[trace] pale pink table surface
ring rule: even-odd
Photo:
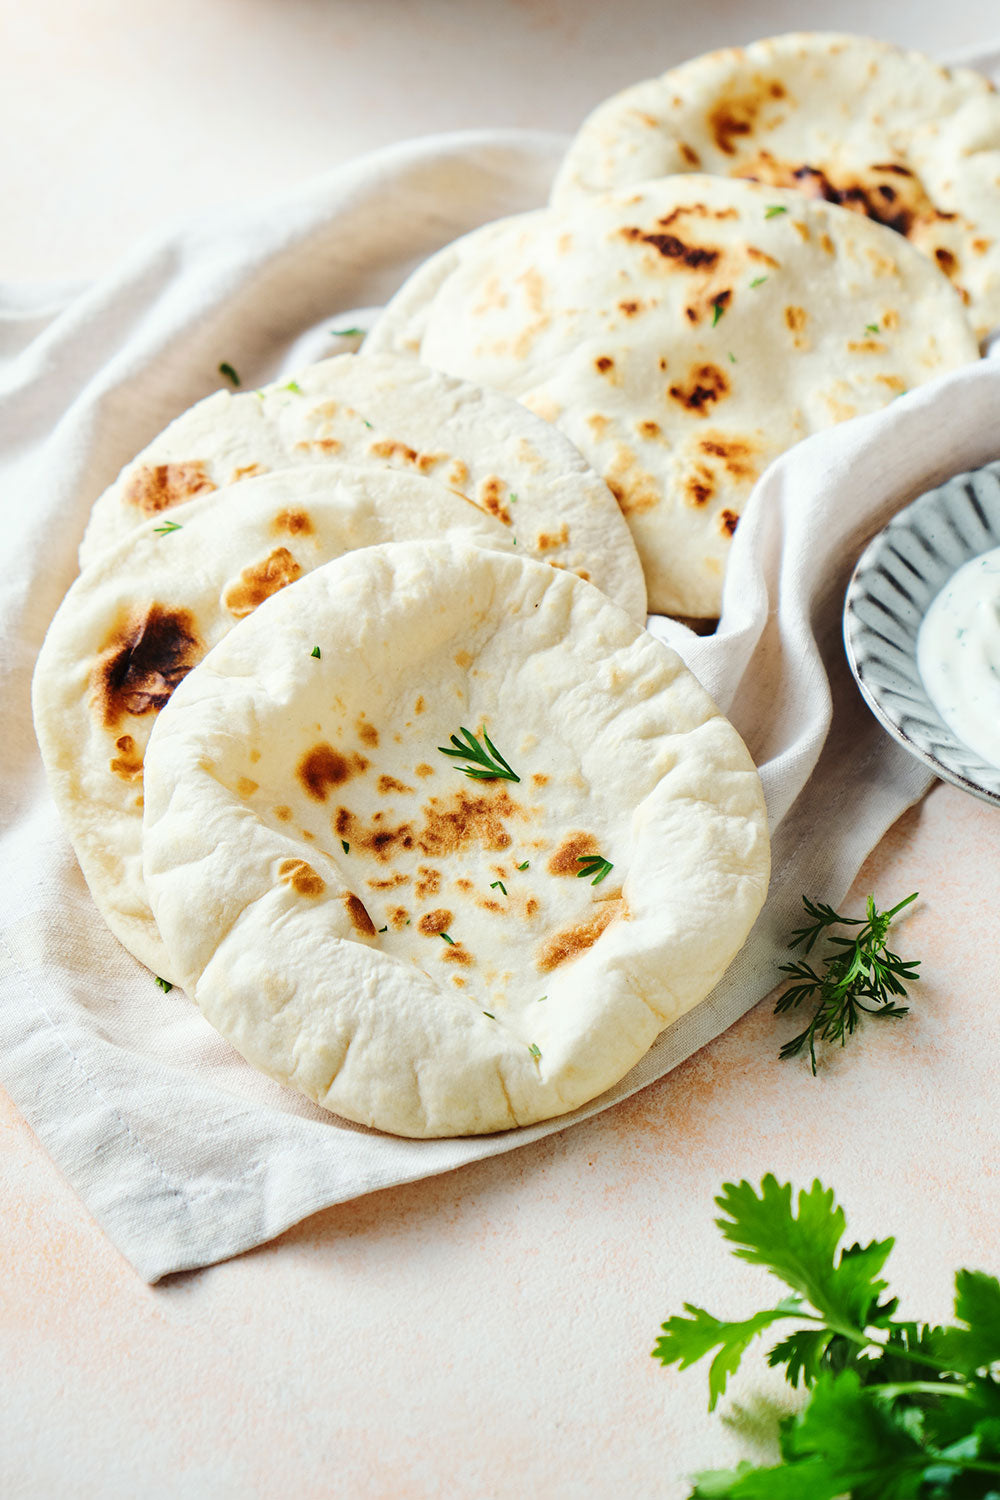
[[[773,1292],[764,1273],[732,1260],[712,1224],[712,1199],[724,1179],[822,1176],[846,1203],[852,1234],[898,1236],[889,1271],[909,1316],[945,1317],[956,1266],[1000,1270],[997,1164],[1000,814],[941,784],[883,840],[854,885],[852,910],[871,889],[885,905],[921,890],[898,946],[924,962],[914,1013],[905,1023],[871,1028],[817,1078],[775,1056],[790,1028],[763,1006],[664,1080],[595,1119],[509,1155],[326,1211],[241,1259],[146,1288],[103,1236],[8,1100],[0,1092],[0,1495],[19,1497],[386,1497],[684,1497],[689,1471],[753,1455],[760,1406],[791,1398],[756,1358],[719,1412],[708,1418],[704,1370],[665,1371],[648,1358],[660,1322],[687,1300],[742,1316]],[[14,280],[90,277],[106,269],[143,234],[191,212],[284,188],[376,144],[438,129],[511,124],[567,129],[605,92],[702,49],[798,26],[867,30],[944,55],[995,39],[992,4],[708,3],[697,8],[647,0],[475,3],[384,0],[97,0],[82,8],[64,0],[0,1],[1,276]]]

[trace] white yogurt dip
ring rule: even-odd
[[[1000,547],[971,560],[957,571],[931,603],[917,637],[917,665],[929,697],[955,735],[990,764],[1000,768]]]

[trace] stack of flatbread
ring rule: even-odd
[[[51,787],[99,909],[120,939],[165,985],[180,984],[249,1061],[349,1119],[412,1136],[491,1132],[569,1111],[612,1085],[640,1058],[662,1028],[708,993],[744,940],[765,896],[769,850],[759,778],[742,743],[676,656],[647,634],[643,569],[613,495],[557,429],[512,400],[399,358],[342,356],[258,392],[216,394],[175,420],[97,501],[82,549],[83,569],[52,623],[34,675],[34,714]]]
[[[745,939],[764,901],[770,859],[761,784],[744,745],[676,655],[644,630],[646,608],[703,621],[718,615],[728,552],[748,493],[770,460],[808,433],[865,412],[978,355],[978,337],[997,320],[1000,109],[981,81],[859,39],[794,37],[700,60],[602,105],[574,142],[548,208],[484,227],[437,254],[398,293],[359,354],[329,360],[258,391],[220,391],[173,421],[97,500],[81,550],[82,571],[53,621],[34,675],[35,724],[53,792],[98,907],[117,936],[166,986],[180,985],[248,1061],[346,1118],[411,1137],[490,1132],[569,1112],[617,1082],[667,1025],[708,995]]]

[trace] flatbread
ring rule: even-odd
[[[32,687],[35,725],[53,796],[99,910],[124,945],[157,974],[172,981],[175,975],[150,911],[141,868],[143,760],[153,723],[179,681],[207,652],[266,598],[346,551],[394,540],[455,536],[479,545],[513,551],[510,530],[450,490],[414,474],[341,465],[294,469],[247,480],[171,509],[166,517],[153,518],[98,556],[73,585],[55,616],[38,659]],[[376,615],[381,601],[371,596],[364,608]]]
[[[564,207],[581,197],[661,176],[693,171],[755,179],[844,205],[903,233],[944,271],[967,299],[973,325],[980,340],[1000,324],[1000,99],[986,77],[965,68],[944,69],[923,55],[868,38],[845,35],[796,33],[710,53],[627,89],[600,104],[582,125],[557,176],[551,201]]]
[[[733,533],[752,486],[771,460],[810,433],[879,408],[909,388],[978,357],[978,347],[957,293],[925,257],[882,225],[794,192],[723,178],[691,175],[660,179],[563,210],[544,210],[486,227],[440,253],[389,304],[373,335],[373,347],[417,358],[439,369],[507,392],[562,429],[610,486],[632,530],[645,570],[650,610],[701,619],[719,615],[724,570]]]
[[[474,388],[394,357],[364,359],[347,354],[308,367],[295,378],[239,395],[221,389],[180,416],[130,463],[96,503],[79,555],[83,565],[146,519],[223,485],[266,472],[319,463],[375,464],[435,478],[504,524],[524,551],[591,580],[637,619],[645,619],[646,603],[641,567],[629,534],[609,491],[566,440],[504,396]]]
[[[565,1113],[607,1089],[641,1057],[663,1027],[705,998],[744,940],[765,896],[769,859],[762,788],[744,745],[679,659],[596,590],[573,576],[511,555],[447,544],[402,543],[351,553],[268,600],[190,672],[157,722],[147,751],[143,865],[153,909],[180,980],[213,1024],[254,1065],[350,1120],[411,1137],[484,1133]],[[501,756],[519,780],[473,780],[441,750],[463,729]]]

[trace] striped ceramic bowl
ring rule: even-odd
[[[1000,804],[1000,769],[987,763],[955,736],[930,702],[917,669],[916,652],[919,627],[930,604],[954,572],[972,558],[1000,546],[1000,461],[961,475],[924,494],[897,515],[870,543],[856,566],[847,591],[844,615],[844,638],[850,667],[870,708],[892,736],[938,776],[987,801]]]

